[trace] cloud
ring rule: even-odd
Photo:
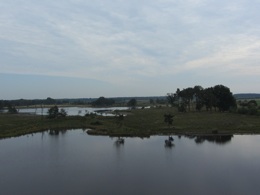
[[[250,1],[236,0],[226,1],[222,0],[218,1],[193,0],[181,1],[160,0],[158,1],[138,0],[128,1],[116,0],[112,2],[99,0],[95,1],[72,0],[62,1],[37,1],[29,0],[25,1],[12,0],[1,3],[0,12],[0,53],[0,64],[2,73],[11,73],[62,76],[95,79],[116,84],[120,82],[126,83],[143,81],[150,78],[160,82],[162,77],[178,77],[178,75],[192,72],[199,75],[205,74],[210,75],[227,72],[235,78],[242,75],[253,76],[260,76],[259,61],[260,40],[259,5],[256,0]]]

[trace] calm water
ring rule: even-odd
[[[69,116],[75,116],[80,115],[78,116],[83,116],[87,113],[95,113],[109,116],[113,116],[113,114],[110,114],[109,111],[120,110],[126,110],[130,108],[126,107],[111,107],[103,108],[85,107],[59,107],[62,108],[66,111]],[[19,109],[19,113],[27,113],[39,115],[47,115],[49,108],[21,108],[23,109]],[[100,111],[104,111],[105,112],[100,112]],[[109,112],[106,112],[107,111]]]
[[[115,143],[116,139],[102,136],[90,136],[81,130],[75,130],[52,135],[47,132],[15,138],[0,140],[0,186],[1,194],[86,194],[193,194],[260,194],[260,187],[259,183],[260,177],[260,136],[235,136],[220,140],[191,139],[186,137],[174,137],[175,147],[169,148],[164,146],[165,136],[155,136],[143,139],[139,138],[126,138],[123,146]]]

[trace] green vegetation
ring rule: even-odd
[[[259,101],[251,99],[245,100],[240,99],[236,102],[234,97],[228,88],[222,85],[218,85],[204,89],[200,86],[190,87],[182,90],[177,89],[175,93],[168,94],[166,98],[158,98],[154,99],[142,98],[142,100],[135,98],[128,98],[128,100],[120,98],[120,103],[116,105],[126,105],[131,108],[142,105],[143,109],[136,109],[122,111],[116,110],[113,117],[100,116],[92,113],[88,113],[84,116],[68,116],[64,109],[59,109],[56,105],[49,108],[47,117],[32,115],[18,114],[15,106],[19,103],[29,102],[23,100],[15,102],[16,104],[6,101],[0,101],[0,109],[8,108],[8,113],[4,113],[0,114],[0,138],[15,136],[46,130],[62,130],[83,128],[84,129],[89,128],[88,133],[95,135],[124,136],[148,136],[158,134],[231,134],[248,134],[255,133],[260,134]],[[115,105],[114,99],[101,97],[91,102],[93,106],[103,107]],[[51,104],[55,103],[55,99],[47,98],[45,103]],[[144,109],[147,104],[153,107],[149,109]],[[172,107],[167,107],[169,103]]]
[[[104,97],[101,97],[96,100],[92,102],[92,106],[98,107],[102,107],[111,106],[116,103],[115,102],[113,99],[109,99]]]
[[[17,109],[13,106],[12,105],[8,105],[8,113],[13,114],[14,114],[18,113]]]
[[[67,115],[66,111],[64,109],[60,109],[60,112],[58,106],[54,106],[52,107],[48,110],[48,113],[47,118],[52,119],[60,117],[66,117]]]
[[[76,129],[80,128],[87,129],[93,129],[87,132],[94,135],[127,136],[146,136],[158,134],[211,134],[217,132],[220,134],[243,134],[260,133],[260,123],[259,116],[245,115],[241,115],[236,113],[224,112],[209,112],[205,111],[197,112],[178,112],[176,108],[164,107],[159,108],[141,109],[122,111],[117,111],[117,115],[114,117],[108,117],[89,114],[83,117],[79,116],[74,116],[60,117],[52,119],[48,119],[45,117],[33,115],[11,114],[0,114],[0,138],[16,136],[47,130],[57,130]],[[168,120],[165,121],[165,114],[169,116],[174,116],[174,121]],[[126,112],[127,116],[123,117],[123,116]]]
[[[127,106],[131,108],[131,109],[135,109],[135,108],[137,104],[137,100],[134,98],[133,98],[129,100],[127,104]]]
[[[177,89],[175,93],[169,93],[167,99],[168,97],[168,101],[172,106],[177,107],[180,112],[184,112],[193,110],[200,111],[201,111],[204,106],[207,110],[212,110],[214,107],[214,110],[218,110],[222,112],[232,109],[236,108],[236,101],[229,89],[228,87],[221,85],[217,85],[215,86],[204,89],[200,86],[190,87],[182,90],[178,89]],[[192,106],[194,102],[195,104],[195,109],[192,109]]]

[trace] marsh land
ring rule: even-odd
[[[4,113],[0,114],[0,138],[10,137],[48,130],[53,130],[57,131],[61,130],[82,128],[83,129],[89,129],[87,133],[94,135],[123,136],[137,136],[141,137],[145,136],[165,134],[217,134],[260,134],[260,123],[259,116],[244,115],[228,112],[222,112],[208,111],[179,113],[175,108],[167,107],[153,107],[155,108],[145,109],[121,110],[113,112],[114,116],[110,116],[94,115],[90,114],[85,116],[69,116],[51,119],[46,118],[46,116],[26,114],[10,114]],[[169,113],[174,116],[172,125],[170,125],[164,122],[164,115]]]

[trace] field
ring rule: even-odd
[[[47,130],[79,129],[77,128],[90,129],[87,133],[97,135],[122,136],[147,136],[159,134],[210,134],[214,133],[223,134],[260,134],[260,117],[256,116],[242,115],[234,113],[206,112],[207,111],[197,112],[177,113],[173,108],[161,107],[163,108],[157,108],[134,110],[129,110],[124,112],[128,116],[122,117],[88,116],[89,117],[72,116],[68,116],[64,118],[48,119],[44,117],[33,115],[23,115],[19,114],[15,115],[7,114],[0,114],[0,138],[3,138],[22,135]],[[174,114],[173,124],[169,125],[164,122],[164,115],[169,113]]]

